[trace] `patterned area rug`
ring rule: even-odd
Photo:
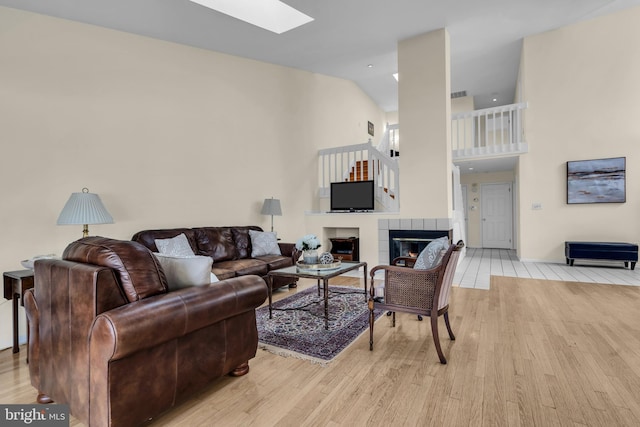
[[[274,303],[273,318],[269,319],[268,305],[256,310],[259,341],[259,347],[279,355],[306,359],[319,363],[327,363],[333,359],[369,327],[369,311],[362,288],[329,286],[329,330],[324,329],[324,301],[322,296],[318,297],[316,287],[309,288]],[[383,311],[376,310],[376,320]]]

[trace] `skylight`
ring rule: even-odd
[[[305,24],[314,20],[314,19],[278,0],[190,0],[190,1],[267,30],[280,34]]]

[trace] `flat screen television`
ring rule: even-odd
[[[331,211],[347,211],[351,212],[372,211],[374,210],[374,181],[336,182],[331,183],[330,201],[331,207]]]
[[[596,203],[624,203],[626,200],[626,157],[573,161],[567,161],[567,204],[573,204]]]

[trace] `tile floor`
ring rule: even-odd
[[[481,249],[467,248],[466,255],[458,266],[454,279],[454,284],[459,284],[460,287],[484,289],[489,289],[491,275],[566,281],[640,286],[640,263],[634,271],[624,267],[622,262],[593,261],[589,260],[576,260],[573,268],[563,263],[529,262],[519,262],[515,250],[497,249]]]

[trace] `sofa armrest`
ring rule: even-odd
[[[137,301],[98,315],[92,327],[90,342],[92,360],[97,357],[105,361],[120,359],[139,351],[185,335],[193,331],[248,311],[253,310],[264,302],[267,296],[267,288],[263,279],[253,274],[224,280],[219,282],[203,286],[191,287]]]
[[[302,252],[297,249],[295,245],[295,243],[286,243],[278,242],[281,252],[282,255],[289,256],[292,258],[293,265],[295,265],[302,253]]]

